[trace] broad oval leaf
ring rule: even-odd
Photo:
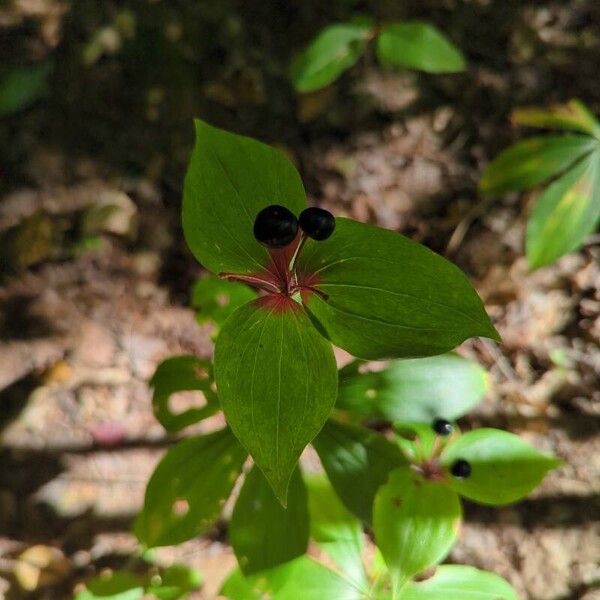
[[[487,194],[499,194],[511,191],[521,191],[532,187],[561,173],[578,160],[598,146],[598,141],[587,136],[579,135],[555,135],[529,138],[513,145],[499,154],[487,167],[480,181],[480,189]]]
[[[539,128],[574,130],[597,137],[600,135],[600,125],[591,112],[587,109],[583,103],[577,100],[572,100],[565,104],[552,106],[548,108],[522,108],[514,110],[511,116],[511,120],[516,124]]]
[[[550,264],[561,256],[578,248],[589,234],[595,230],[600,219],[600,151],[596,151],[592,155],[578,163],[547,188],[537,200],[527,226],[526,248],[529,265],[533,269]]]
[[[241,307],[225,323],[217,340],[215,351],[215,373],[219,396],[227,421],[240,441],[248,450],[265,475],[279,500],[285,504],[288,483],[301,452],[317,434],[332,410],[337,391],[337,369],[332,347],[317,331],[299,304],[291,300],[265,297]]]
[[[397,233],[344,218],[338,218],[335,231],[329,239],[320,242],[308,241],[298,259],[298,271],[312,282],[327,298],[315,293],[304,296],[305,305],[325,335],[334,343],[357,357],[368,359],[422,357],[445,353],[470,337],[481,336],[499,339],[480,299],[466,277],[456,266],[427,248]]]
[[[228,428],[216,432],[183,440],[169,450],[156,468],[146,488],[144,506],[134,525],[134,531],[141,543],[149,547],[177,544],[199,535],[208,529],[219,515],[240,473],[247,454]]]
[[[458,479],[449,475],[451,488],[467,498],[486,504],[501,505],[517,501],[533,490],[543,479],[548,472],[561,464],[556,458],[543,454],[513,434],[505,431],[488,428],[482,428],[464,434],[448,444],[441,457],[441,464],[449,468],[456,459],[465,459],[471,464],[472,472],[468,478]]]
[[[272,568],[304,554],[307,550],[309,535],[309,520],[307,490],[298,468],[294,471],[289,486],[287,508],[283,508],[259,468],[254,466],[247,476],[235,505],[229,528],[229,537],[242,571],[247,575]]]
[[[423,359],[401,360],[394,360],[382,370],[374,372],[340,374],[339,389],[336,407],[367,418],[394,421],[432,423],[435,418],[442,418],[453,421],[467,413],[483,398],[488,386],[488,377],[486,371],[477,363],[454,354],[447,354]]]
[[[459,496],[445,485],[426,481],[411,471],[409,466],[393,471],[387,484],[380,488],[375,500],[374,507],[373,524],[376,542],[384,557],[396,584],[401,585],[413,576],[438,563],[445,558],[452,547],[457,536],[461,515],[461,506]]]
[[[267,598],[274,600],[362,600],[368,592],[358,588],[351,582],[310,558],[303,556],[276,568],[246,577],[237,569],[230,574],[224,583],[220,591],[221,595],[232,600],[263,600]]]
[[[217,275],[221,272],[252,273],[263,271],[269,263],[269,256],[266,248],[256,241],[253,234],[253,226],[256,215],[264,207],[274,204],[284,205],[297,215],[306,207],[305,192],[300,178],[294,166],[280,151],[250,138],[234,134],[215,128],[200,120],[195,120],[196,143],[189,163],[184,185],[182,215],[184,235],[189,248],[200,263]]]
[[[204,276],[193,285],[191,304],[196,310],[196,319],[199,323],[212,322],[219,329],[227,318],[238,308],[255,299],[258,295],[253,289],[242,283],[224,280],[214,276]]]
[[[348,578],[360,587],[364,587],[368,584],[361,556],[364,536],[361,523],[340,501],[327,478],[321,473],[304,474],[308,489],[311,536],[315,541],[332,559]]]
[[[290,73],[295,89],[301,92],[310,92],[329,85],[345,71],[356,63],[364,51],[372,29],[372,23],[341,23],[327,27],[316,36],[312,41],[293,61]]]
[[[157,419],[168,432],[175,432],[216,413],[219,409],[218,397],[212,387],[214,385],[211,362],[192,355],[182,355],[168,358],[159,364],[150,382],[153,392],[152,400],[154,413]],[[201,407],[193,407],[179,413],[174,413],[169,405],[169,401],[172,395],[182,391],[200,391],[205,398],[205,405]]]
[[[349,510],[367,523],[371,523],[373,501],[379,487],[386,482],[391,471],[407,463],[406,459],[398,447],[378,433],[364,428],[329,420],[313,443],[328,477],[336,493]]]
[[[456,565],[444,565],[437,568],[433,576],[421,582],[409,582],[402,590],[398,600],[518,600],[516,592],[508,582],[496,574],[480,570],[470,566]]]
[[[429,23],[417,21],[403,21],[388,25],[383,28],[377,39],[377,54],[381,63],[386,66],[394,66],[419,70],[431,73],[452,73],[464,71],[466,67],[465,59],[460,51],[435,27]]]

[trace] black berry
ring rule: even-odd
[[[433,421],[432,427],[435,432],[439,435],[444,436],[451,434],[453,430],[453,426],[450,422],[442,418],[438,418]]]
[[[298,220],[290,210],[282,206],[276,205],[270,205],[259,212],[256,217],[253,230],[255,238],[260,242],[266,246],[278,248],[286,246],[294,240],[298,231]]]
[[[463,459],[457,459],[452,465],[450,471],[452,475],[458,478],[467,478],[471,475],[472,469],[471,464],[467,460]]]
[[[324,209],[316,207],[311,207],[306,209],[300,214],[299,221],[300,226],[305,233],[310,237],[318,241],[324,240],[330,237],[335,228],[335,218],[330,212]]]

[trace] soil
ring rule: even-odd
[[[508,112],[515,106],[580,98],[595,112],[600,113],[600,87],[595,76],[600,47],[600,5],[594,1],[440,0],[360,3],[359,9],[388,19],[408,16],[433,20],[465,51],[471,65],[465,75],[439,77],[383,72],[368,58],[327,92],[296,99],[284,78],[289,55],[325,23],[346,17],[350,9],[317,7],[317,3],[226,2],[133,3],[20,0],[0,10],[0,46],[11,63],[50,58],[56,62],[47,96],[15,117],[0,120],[0,137],[12,141],[1,150],[0,231],[12,245],[4,260],[0,298],[0,597],[54,599],[70,598],[77,584],[104,568],[128,565],[136,544],[129,527],[142,502],[146,481],[163,452],[174,441],[153,418],[147,381],[159,360],[176,353],[212,354],[211,327],[198,325],[189,304],[190,285],[203,272],[185,248],[179,223],[181,181],[192,140],[191,117],[200,116],[229,129],[261,137],[284,148],[301,169],[311,203],[405,233],[452,259],[469,274],[502,336],[503,344],[473,339],[458,350],[488,368],[493,385],[483,404],[461,424],[466,428],[487,425],[505,428],[566,461],[526,501],[499,510],[468,503],[461,538],[449,559],[495,571],[510,580],[524,600],[600,599],[600,246],[598,236],[553,265],[530,274],[523,256],[523,230],[534,194],[483,201],[476,190],[480,170],[498,150],[525,133],[508,125]],[[176,560],[201,568],[206,584],[193,598],[213,598],[235,559],[225,541],[226,519],[204,537],[158,553],[165,565]],[[37,543],[59,550],[61,567],[29,595],[15,582],[14,557]],[[90,62],[92,43],[102,28],[117,30],[120,42]],[[120,207],[109,218],[97,210],[108,203]],[[213,428],[220,416],[200,425]],[[149,49],[160,31],[160,46]]]

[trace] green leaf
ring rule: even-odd
[[[190,568],[181,564],[175,564],[165,569],[161,570],[159,576],[151,578],[151,582],[146,589],[146,594],[152,597],[161,600],[176,600],[187,597],[189,593],[197,589],[202,585],[203,579],[201,573],[196,569]]]
[[[380,61],[384,66],[392,66],[415,69],[431,73],[452,73],[464,71],[466,67],[465,59],[460,51],[439,30],[429,23],[417,21],[405,21],[390,24],[383,28],[377,39],[377,54]]]
[[[247,476],[236,503],[231,520],[229,531],[230,540],[241,568],[247,574],[265,570],[289,561],[305,553],[308,545],[309,533],[308,501],[305,484],[297,467],[293,473],[289,487],[287,508],[282,507],[262,473],[255,465]]]
[[[487,167],[480,181],[480,189],[487,194],[499,194],[511,191],[519,191],[528,189],[542,182],[563,172],[571,165],[598,146],[598,141],[584,135],[563,135],[536,137],[519,142],[500,153]]]
[[[346,70],[355,64],[363,53],[370,37],[373,26],[372,22],[368,21],[364,23],[341,23],[330,26],[321,31],[306,48],[294,60],[291,67],[291,76],[295,89],[301,92],[310,92],[329,85]]]
[[[366,576],[361,558],[361,554],[363,547],[363,533],[360,521],[347,510],[337,497],[330,483],[323,474],[305,474],[309,495],[310,528],[312,537],[317,543],[333,560],[348,578],[360,587],[365,587],[367,583]]]
[[[450,486],[458,493],[468,498],[485,504],[500,505],[510,503],[522,498],[535,488],[549,471],[560,465],[561,461],[540,452],[513,434],[506,431],[484,428],[466,433],[449,443],[441,457],[441,464],[449,468],[456,459],[465,459],[471,464],[472,470],[470,477],[463,479],[454,478],[450,475]]]
[[[76,595],[75,600],[138,600],[144,596],[144,589],[143,582],[140,577],[129,572],[111,571],[99,575],[86,583],[86,589]]]
[[[227,318],[238,308],[255,299],[257,295],[253,289],[244,284],[238,282],[222,280],[214,276],[207,276],[198,280],[195,284],[192,291],[192,306],[197,310],[196,318],[199,323],[204,323],[211,320],[217,327],[221,327]]]
[[[222,272],[253,273],[264,271],[269,262],[268,250],[256,241],[253,234],[253,226],[256,214],[264,207],[273,204],[284,205],[297,215],[306,207],[305,194],[301,180],[294,166],[280,151],[252,139],[226,132],[196,119],[196,142],[185,179],[182,213],[184,234],[189,248],[200,263],[215,274]]]
[[[362,600],[365,596],[362,590],[329,569],[307,557],[303,556],[273,569],[251,576],[246,577],[238,570],[233,571],[222,586],[220,594],[232,600],[262,600],[268,598],[272,600]]]
[[[225,428],[216,432],[183,440],[168,451],[155,470],[147,486],[143,509],[136,520],[134,531],[141,543],[150,547],[177,544],[199,535],[208,529],[216,519],[229,495],[247,457],[247,453],[240,445],[229,429]]]
[[[398,447],[379,434],[368,429],[329,420],[313,443],[329,479],[338,496],[351,512],[367,523],[371,523],[373,499],[379,487],[386,482],[391,471],[406,464],[406,460]]]
[[[152,400],[154,413],[158,420],[168,432],[176,432],[213,414],[219,410],[218,399],[213,389],[212,364],[193,355],[183,355],[169,358],[160,363],[150,381],[153,392]],[[170,397],[174,394],[183,391],[198,391],[202,393],[206,402],[203,407],[192,407],[180,413],[174,413],[169,406]]]
[[[428,460],[432,457],[437,446],[438,438],[430,423],[399,421],[401,422],[394,422],[394,430],[396,433],[396,442],[403,452],[405,456],[409,457],[410,462],[418,464]]]
[[[409,582],[399,595],[399,600],[518,600],[516,593],[507,581],[493,573],[482,571],[470,566],[454,565],[446,565],[438,568],[433,576],[421,582]]]
[[[384,557],[396,584],[400,586],[413,576],[438,563],[446,557],[456,539],[461,517],[461,504],[457,494],[444,485],[427,481],[411,471],[408,466],[392,472],[388,483],[381,487],[375,498],[373,523],[376,542]]]
[[[488,387],[488,377],[486,371],[475,362],[459,357],[453,353],[439,356],[421,359],[393,361],[382,371],[340,375],[337,408],[348,410],[354,414],[373,419],[382,419],[390,421],[410,421],[431,424],[435,418],[442,418],[453,421],[470,411],[482,398]]]
[[[27,107],[41,96],[46,91],[48,78],[54,66],[49,62],[46,62],[41,64],[33,66],[16,68],[12,69],[0,76],[0,117],[7,116]]]
[[[548,108],[523,108],[514,110],[511,116],[512,121],[516,124],[539,128],[574,130],[597,137],[600,135],[600,125],[590,111],[579,100],[571,100],[567,104],[561,105],[555,105]]]
[[[305,446],[316,436],[331,412],[337,392],[337,368],[331,345],[319,335],[300,305],[289,299],[282,301],[266,297],[241,307],[225,323],[217,340],[215,351],[215,373],[219,396],[227,421],[240,441],[248,450],[265,475],[279,500],[285,505],[288,483],[298,459]]]
[[[548,187],[538,199],[527,225],[527,235],[526,246],[529,265],[533,269],[549,264],[561,256],[576,249],[584,242],[585,238],[595,230],[600,219],[600,152],[598,151],[578,163]]]
[[[425,247],[397,233],[339,217],[333,235],[325,241],[308,241],[298,258],[298,274],[310,279],[317,288],[327,295],[326,299],[315,293],[306,295],[305,302],[307,309],[332,342],[357,357],[368,359],[421,357],[445,353],[469,337],[484,336],[499,339],[479,297],[464,274],[454,265]]]

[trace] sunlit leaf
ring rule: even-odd
[[[243,573],[249,574],[272,568],[304,554],[307,548],[309,536],[309,521],[307,491],[298,468],[294,471],[289,486],[287,507],[283,508],[260,470],[255,466],[247,475],[234,509],[229,529],[230,540]]]
[[[537,200],[527,226],[527,256],[531,268],[537,268],[551,263],[561,256],[576,249],[584,242],[585,238],[595,230],[600,219],[600,152],[595,152],[587,158],[579,162],[545,190]]]
[[[426,481],[406,467],[393,472],[387,484],[380,488],[374,503],[373,525],[377,545],[384,557],[396,584],[400,585],[415,575],[443,560],[450,550],[457,536],[461,515],[461,507],[458,495],[446,486],[439,483]]]
[[[439,567],[433,576],[421,582],[409,582],[399,596],[399,600],[518,600],[516,593],[507,581],[493,573],[479,570],[469,566],[455,565],[445,565]]]
[[[327,478],[320,472],[319,474],[305,474],[309,494],[310,522],[311,536],[344,573],[348,577],[360,587],[364,587],[366,583],[366,576],[361,558],[364,537],[360,521],[340,502]]]
[[[311,277],[314,284],[326,297],[313,293],[305,298],[306,307],[322,331],[334,343],[357,357],[369,359],[423,357],[447,352],[469,337],[482,336],[498,339],[498,335],[488,317],[480,299],[467,278],[456,266],[425,247],[397,233],[339,217],[333,235],[325,241],[309,241],[299,257],[297,270],[306,277]]]
[[[373,499],[379,487],[386,482],[391,471],[402,465],[406,464],[406,460],[397,445],[389,441],[381,435],[366,428],[343,424],[330,419],[313,443],[329,479],[338,496],[350,511],[367,523],[371,523]]]
[[[192,355],[170,357],[159,364],[150,382],[153,392],[152,402],[155,416],[167,431],[172,432],[178,431],[213,414],[219,410],[218,398],[213,388],[212,365],[210,361],[201,359]],[[178,413],[174,412],[169,405],[170,398],[173,394],[184,391],[199,391],[204,398],[204,407],[192,407]]]
[[[208,529],[218,517],[240,473],[247,454],[228,428],[216,432],[183,440],[169,450],[156,468],[147,486],[143,509],[136,520],[134,531],[141,543],[149,547],[176,544],[199,535]]]
[[[342,73],[356,63],[364,51],[373,26],[370,21],[362,23],[341,23],[330,26],[321,31],[308,46],[294,60],[291,67],[291,78],[296,89],[301,92],[308,92],[316,90],[329,84],[339,77]]]
[[[240,441],[248,450],[265,475],[280,501],[285,504],[288,483],[302,450],[316,436],[332,409],[337,391],[337,368],[331,345],[319,334],[299,304],[289,299],[282,301],[265,298],[248,304],[237,310],[225,323],[217,340],[215,352],[215,373],[219,396],[227,421]]]
[[[520,125],[540,128],[573,130],[582,132],[597,137],[600,133],[600,125],[590,111],[579,100],[572,100],[567,103],[562,105],[555,105],[548,108],[522,108],[514,110],[511,116],[513,122]]]
[[[377,39],[377,55],[383,65],[415,69],[431,73],[451,73],[464,71],[466,67],[465,59],[461,53],[439,30],[429,23],[416,21],[404,21],[386,25],[381,31]]]
[[[337,408],[348,410],[355,414],[374,419],[383,419],[391,421],[411,421],[431,424],[435,418],[443,418],[452,421],[464,415],[482,399],[488,384],[488,376],[484,369],[476,363],[453,354],[446,354],[441,356],[409,360],[395,360],[382,370],[375,372],[340,374]]]
[[[146,594],[159,600],[176,600],[187,598],[191,592],[197,589],[202,585],[203,579],[201,573],[196,569],[190,568],[181,564],[175,564],[171,566],[160,570],[158,576],[152,577],[150,583],[146,589]]]
[[[470,499],[487,504],[498,505],[510,503],[523,498],[538,485],[549,471],[560,465],[561,461],[540,452],[512,433],[495,429],[483,428],[463,434],[447,446],[441,457],[442,464],[449,468],[458,459],[464,459],[470,463],[472,471],[468,478],[460,479],[449,476],[450,486],[458,493]]]
[[[570,166],[586,154],[599,147],[596,140],[587,136],[567,134],[563,135],[536,137],[530,138],[517,143],[500,153],[487,167],[480,181],[480,189],[487,194],[499,194],[511,191],[519,191],[528,189],[563,172]]]
[[[188,246],[198,261],[215,274],[222,272],[254,273],[263,271],[270,261],[267,250],[254,239],[253,226],[257,212],[271,204],[284,205],[297,215],[306,207],[305,194],[301,180],[294,166],[280,151],[252,139],[223,131],[198,120],[194,123],[196,127],[196,143],[189,164],[185,180],[182,213],[183,228]]]
[[[86,583],[86,589],[75,596],[75,600],[140,600],[144,595],[144,583],[141,577],[132,573],[121,571],[108,571],[94,578]]]

